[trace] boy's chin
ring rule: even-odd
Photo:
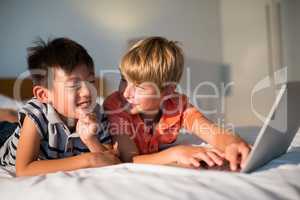
[[[130,107],[132,108],[128,109],[128,113],[132,115],[139,114],[147,114],[151,115],[156,114],[160,111],[158,110],[145,110],[139,107],[140,106],[136,106],[134,107]]]
[[[129,110],[128,108],[128,113],[132,115],[138,114],[142,112],[138,109],[136,108],[130,108]]]
[[[126,108],[128,109],[126,109],[129,114],[133,115],[138,114],[142,112],[142,109],[137,105],[133,105],[135,106],[130,105],[130,106]]]
[[[78,118],[78,117],[76,113],[71,113],[73,114],[67,114],[69,115],[65,116],[65,118],[71,121],[73,120],[77,120]]]
[[[89,113],[93,112],[93,109],[87,108],[76,108],[75,111],[74,117],[77,119],[82,118],[80,117],[84,116]]]

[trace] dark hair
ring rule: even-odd
[[[29,71],[30,71],[33,84],[42,84],[47,76],[48,69],[57,67],[63,69],[67,73],[71,73],[75,68],[77,66],[81,64],[85,64],[89,70],[94,71],[94,64],[93,60],[84,47],[76,42],[70,39],[66,38],[57,38],[52,40],[48,40],[48,42],[43,41],[41,38],[39,38],[34,42],[35,46],[27,48],[28,53],[27,62]],[[47,72],[43,74],[39,73],[36,73],[35,70],[42,70]]]

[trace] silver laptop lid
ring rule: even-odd
[[[250,172],[265,164],[275,158],[278,157],[286,152],[294,137],[299,127],[300,117],[300,105],[296,105],[300,103],[300,82],[289,82],[289,83],[282,85],[276,97],[272,107],[260,131],[250,154],[247,162],[245,168],[242,169],[242,172]]]

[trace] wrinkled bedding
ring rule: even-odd
[[[251,174],[247,174],[228,172],[186,169],[167,166],[161,166],[134,164],[123,164],[100,168],[88,169],[84,169],[68,172],[61,172],[40,176],[23,178],[11,178],[14,176],[4,169],[0,167],[0,189],[1,199],[28,199],[32,200],[49,199],[64,199],[69,198],[73,200],[82,199],[147,199],[151,200],[170,199],[262,199],[300,199],[300,134],[297,134],[288,152],[280,157],[275,159],[266,165]],[[253,143],[257,129],[253,128],[245,128],[240,130],[241,135],[249,142]],[[189,136],[181,137],[181,141],[187,142]]]

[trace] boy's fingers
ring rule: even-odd
[[[117,152],[113,149],[109,149],[104,152],[108,152],[116,156],[120,156],[118,154],[118,152]]]
[[[93,133],[95,133],[96,134],[99,128],[98,124],[90,124],[88,127],[90,132]]]
[[[225,158],[225,153],[215,148],[213,148],[209,150],[215,153],[220,157]]]
[[[242,146],[240,149],[241,157],[241,166],[243,167],[245,164],[247,160],[248,156],[250,152],[250,148],[249,147],[245,145],[246,146]]]
[[[97,121],[96,116],[96,115],[92,113],[87,113],[89,114],[84,114],[82,118],[79,120],[81,120],[85,123],[97,122],[95,121]]]
[[[87,115],[88,119],[96,121],[97,119],[96,114],[94,113],[88,113]]]
[[[236,171],[237,170],[238,160],[238,156],[239,156],[238,152],[236,148],[229,148],[231,149],[227,151],[226,154],[226,158],[229,162],[230,164],[230,168],[232,171]]]
[[[191,157],[190,161],[192,166],[195,168],[199,168],[200,166],[200,164],[198,160],[192,157]]]
[[[84,110],[80,109],[79,110],[78,108],[77,113],[79,119],[83,119],[85,117],[86,113]]]
[[[216,164],[220,166],[221,165],[223,164],[223,159],[213,152],[208,151],[207,154]]]
[[[232,171],[236,171],[237,169],[237,162],[235,160],[231,160],[229,161],[230,163],[230,168]]]
[[[81,127],[81,130],[86,129],[91,132],[97,132],[100,127],[96,120],[96,119],[95,115],[87,114],[81,116],[85,116],[81,118],[79,118],[78,122]]]
[[[115,163],[120,163],[120,161],[118,157],[113,154],[113,153],[108,151],[104,151],[103,153],[104,155]]]
[[[213,167],[215,163],[214,162],[206,153],[199,153],[195,155],[195,157],[201,160],[202,160],[208,164],[208,166],[212,167],[212,165]]]
[[[79,119],[83,119],[87,118],[93,120],[95,119],[96,121],[96,114],[93,112],[87,112],[87,111],[82,109],[78,109],[77,112],[77,114]]]

